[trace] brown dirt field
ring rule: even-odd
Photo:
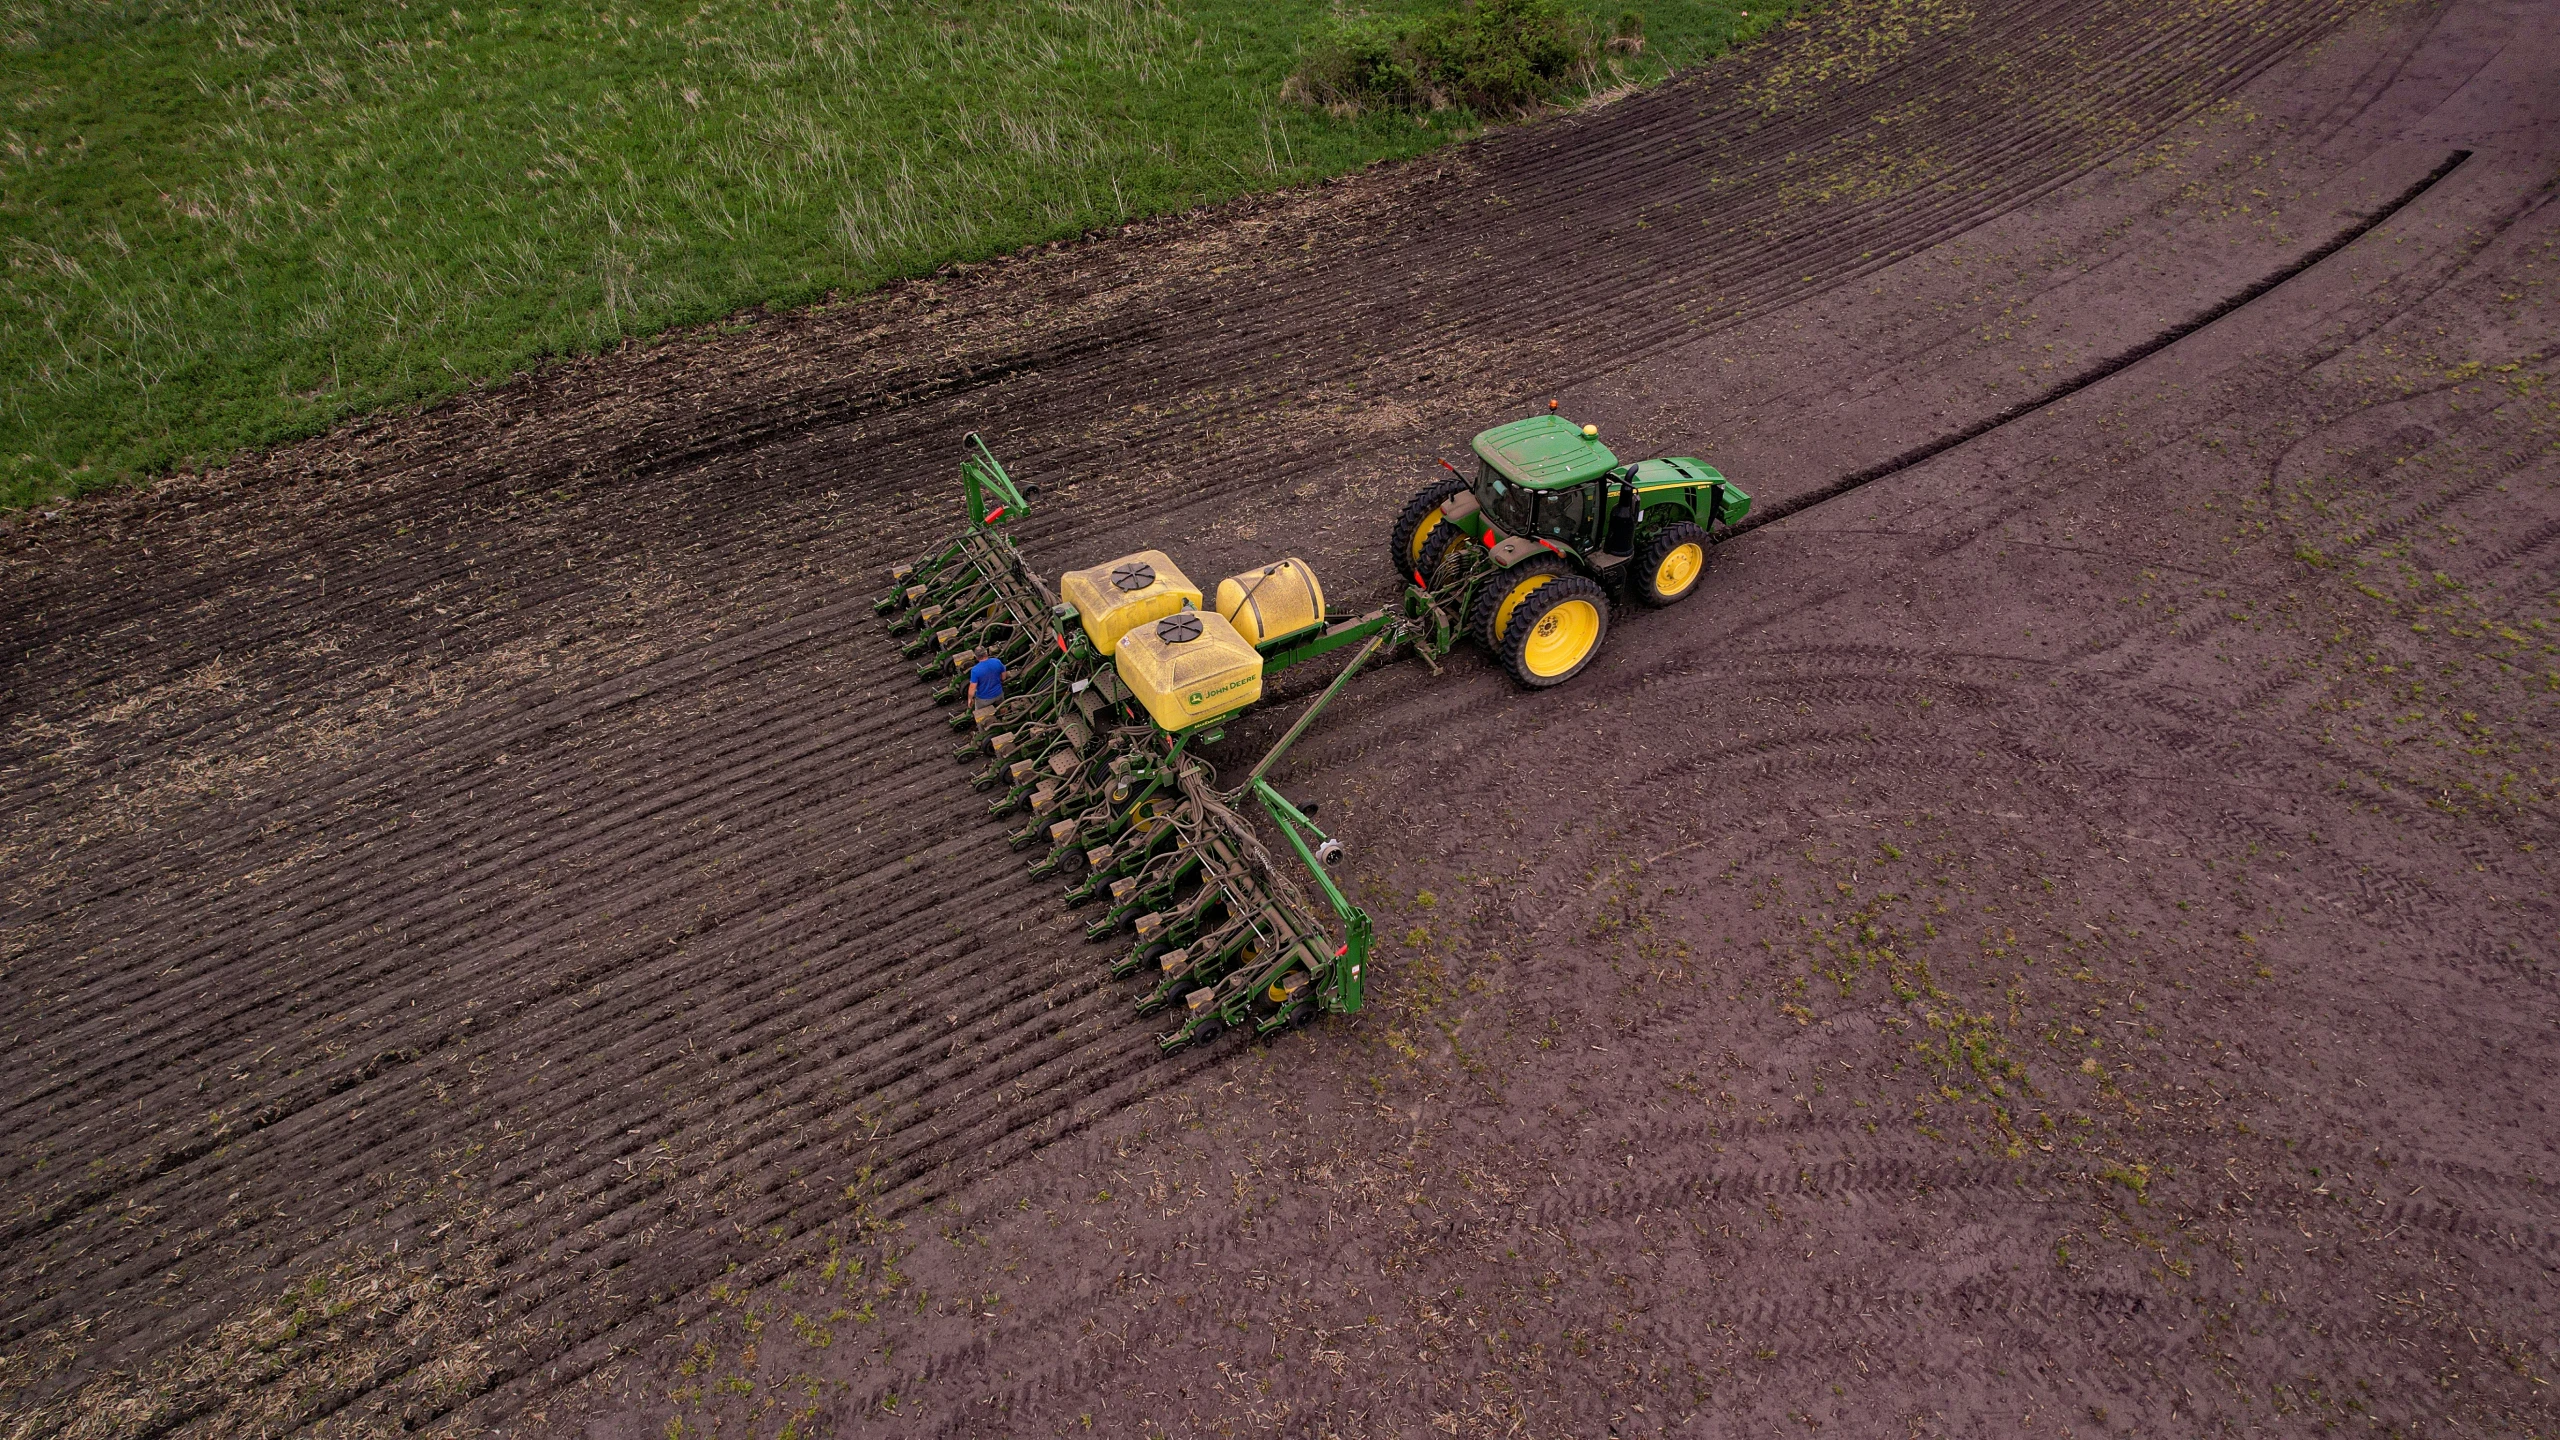
[[[0,957],[13,999],[0,1058],[0,1433],[10,1434],[1343,1435],[2553,1433],[2560,1344],[2555,853],[2560,844],[2559,36],[2528,0],[1849,0],[1673,86],[1425,161],[608,357],[0,532]],[[1367,676],[1279,772],[1355,849],[1344,871],[1383,935],[1367,1014],[1164,1059],[1051,887],[1024,877],[869,610],[884,567],[951,525],[958,436],[976,428],[1043,493],[1021,543],[1050,572],[1158,544],[1202,576],[1297,552],[1348,602],[1388,595],[1379,536],[1435,453],[1551,394],[1629,453],[1702,454],[1761,498],[1689,604],[1621,618],[1600,661],[1568,687],[1524,695],[1475,655]],[[1236,726],[1215,758],[1247,764],[1294,707]]]

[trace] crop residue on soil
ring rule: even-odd
[[[1681,84],[1437,159],[641,351],[6,530],[0,959],[19,999],[6,1038],[0,1409],[24,1433],[435,1429],[516,1433],[1083,1434],[2222,1433],[2335,1425],[2419,1435],[2549,1429],[2560,1219],[2551,1190],[2560,517],[2552,346],[2554,46],[2529,5],[1841,4]],[[1342,875],[1383,936],[1368,1014],[1170,1059],[941,752],[949,734],[869,614],[884,569],[951,525],[958,437],[974,428],[1042,491],[1021,543],[1049,572],[1159,545],[1199,575],[1302,554],[1344,605],[1383,599],[1386,517],[1476,427],[1552,396],[1628,452],[1703,454],[1786,517],[1719,545],[1698,599],[1624,621],[1573,685],[1524,695],[1475,657],[1366,675],[1274,777],[1354,845]],[[1237,774],[1296,712],[1297,681],[1211,756]]]

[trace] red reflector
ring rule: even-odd
[[[1428,588],[1420,572],[1416,571],[1414,574],[1414,582],[1419,587]]]
[[[991,524],[998,520],[1006,511],[1006,506],[999,506],[985,517],[985,523]]]
[[[1488,530],[1482,537],[1484,545],[1489,549],[1493,548],[1498,544],[1492,531]]]
[[[1068,646],[1066,641],[1062,637],[1054,637],[1059,648],[1063,654],[1068,652]]]
[[[1337,949],[1337,959],[1341,958],[1347,955],[1347,944]]]

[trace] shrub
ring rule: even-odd
[[[1425,82],[1408,28],[1370,16],[1331,18],[1311,35],[1303,62],[1283,85],[1282,97],[1323,107],[1345,116],[1367,109],[1437,109],[1449,103],[1448,97]]]
[[[1602,39],[1586,21],[1553,0],[1469,0],[1458,7],[1417,21],[1398,22],[1363,16],[1337,17],[1310,35],[1301,64],[1282,89],[1283,97],[1348,115],[1375,109],[1420,111],[1462,106],[1482,114],[1519,114],[1539,107],[1594,78]],[[1619,20],[1616,34],[1641,44],[1642,19],[1631,11]]]

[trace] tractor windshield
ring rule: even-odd
[[[1488,463],[1481,466],[1475,489],[1476,496],[1492,523],[1507,535],[1525,535],[1533,532],[1535,493],[1513,482]]]

